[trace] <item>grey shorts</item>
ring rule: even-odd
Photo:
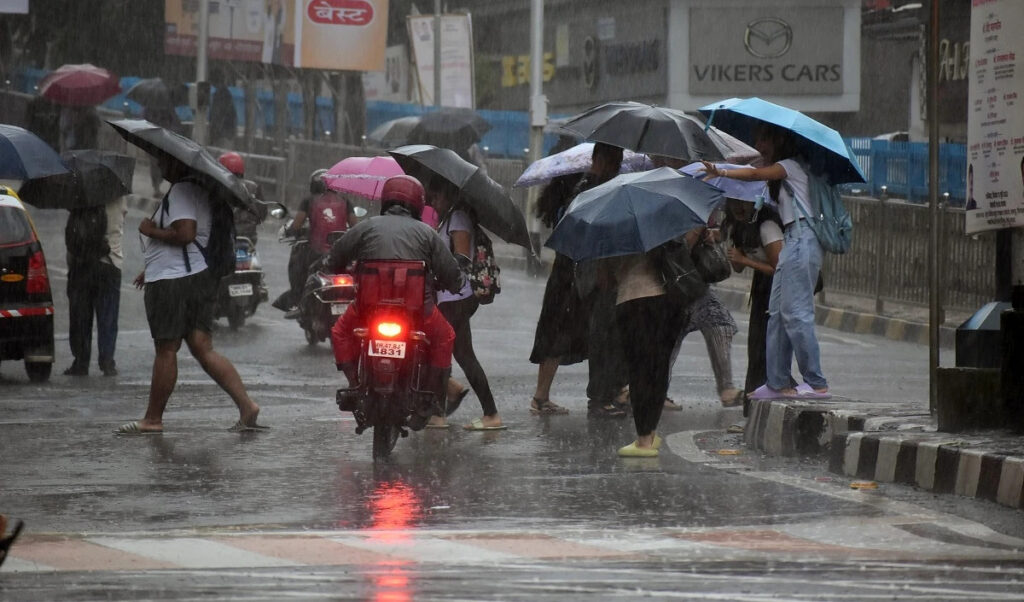
[[[212,332],[216,288],[212,278],[204,271],[181,278],[154,281],[145,285],[144,298],[146,314],[152,338],[156,340],[171,340],[184,339],[193,331],[200,330],[208,333]]]

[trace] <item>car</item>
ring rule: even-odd
[[[54,359],[54,308],[49,277],[43,249],[33,223],[18,195],[7,186],[0,186],[0,360],[24,360],[26,373],[32,382],[43,382],[49,379]]]

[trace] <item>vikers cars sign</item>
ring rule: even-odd
[[[843,42],[843,10],[839,7],[803,7],[796,9],[756,5],[749,8],[693,7],[690,12],[690,93],[698,95],[736,95],[839,94],[843,93],[842,70]]]

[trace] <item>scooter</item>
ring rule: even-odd
[[[353,276],[346,273],[333,273],[317,268],[309,275],[298,305],[299,309],[298,321],[304,332],[308,345],[315,345],[327,339],[334,324],[354,300],[356,293]]]
[[[399,438],[408,436],[408,429],[418,430],[424,426],[430,415],[437,413],[434,393],[429,390],[427,371],[429,342],[420,325],[426,274],[425,263],[416,261],[373,261],[359,264],[356,269],[360,323],[352,333],[360,339],[357,387],[338,389],[335,399],[341,411],[352,412],[357,424],[355,431],[358,435],[369,428],[373,429],[372,457],[381,460],[390,454]]]
[[[260,261],[253,242],[247,237],[237,236],[235,246],[236,269],[234,273],[223,277],[219,287],[215,317],[226,317],[231,330],[236,330],[244,325],[246,318],[254,314],[259,304],[268,300],[268,294]]]

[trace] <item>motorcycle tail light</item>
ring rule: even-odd
[[[351,286],[354,284],[354,280],[352,276],[348,274],[341,274],[332,276],[332,284],[335,286]]]
[[[236,261],[236,270],[247,270],[251,269],[251,262],[247,260],[243,260],[239,258]]]
[[[385,337],[392,338],[401,335],[403,331],[402,325],[396,322],[381,322],[376,325],[377,333]]]
[[[26,293],[31,294],[49,293],[49,283],[45,259],[42,251],[38,251],[29,257],[27,276],[26,289]]]

